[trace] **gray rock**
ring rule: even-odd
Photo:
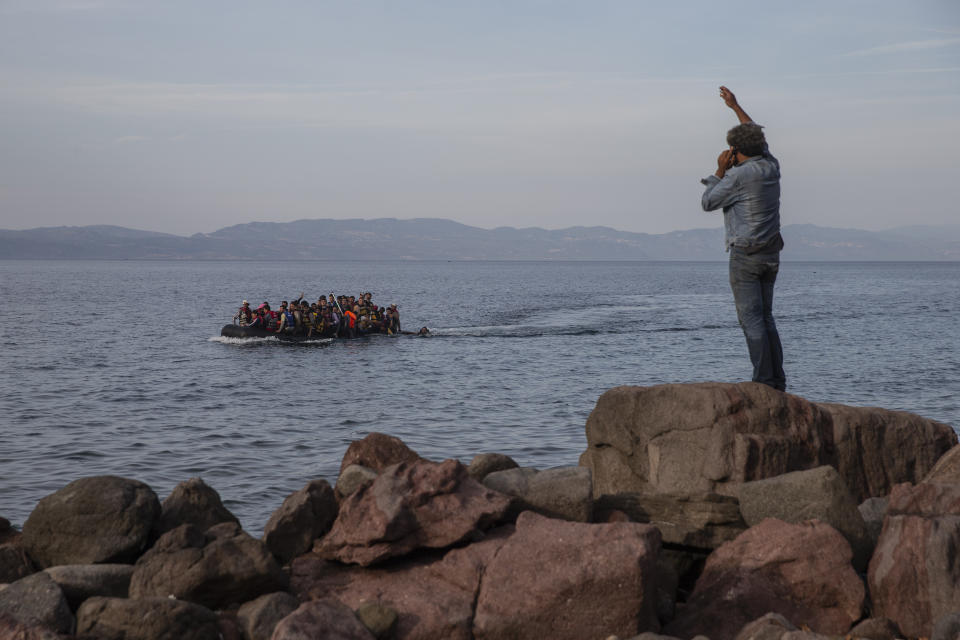
[[[875,547],[882,531],[883,522],[885,518],[889,501],[889,497],[877,497],[873,498],[869,498],[857,507],[860,512],[872,542],[872,546]]]
[[[126,564],[103,564],[99,565],[60,565],[44,570],[62,590],[71,608],[75,610],[88,598],[96,596],[124,598],[128,595],[130,581],[134,567]]]
[[[40,625],[64,634],[72,633],[75,620],[63,592],[50,576],[43,572],[39,572],[16,581],[0,591],[0,616],[5,614],[23,625]]]
[[[775,518],[792,524],[814,519],[827,523],[839,531],[849,542],[854,553],[853,565],[860,573],[865,571],[873,551],[873,545],[855,500],[837,471],[832,466],[823,466],[813,469],[788,473],[776,477],[744,483],[739,487],[740,510],[747,525],[754,526],[767,518]]]
[[[285,617],[298,608],[299,600],[287,592],[276,592],[261,596],[255,600],[242,604],[237,613],[237,620],[244,640],[269,640],[277,624]]]
[[[360,621],[376,638],[381,639],[387,638],[392,631],[396,626],[398,615],[396,610],[388,606],[375,602],[368,601],[361,604],[357,609],[355,613],[357,617]]]
[[[286,617],[277,625],[271,640],[314,640],[321,638],[328,640],[375,640],[374,636],[357,618],[353,611],[334,598],[327,598],[304,603],[295,611]]]
[[[538,472],[534,469],[526,468],[518,468],[495,472],[486,476],[483,483],[486,487],[518,499],[520,509],[528,509],[552,517],[581,522],[590,522],[593,515],[593,490],[590,470],[584,467],[561,467]]]
[[[216,614],[202,606],[192,603],[165,597],[157,597],[141,599],[129,599],[94,597],[83,603],[78,611],[77,635],[102,640],[220,640],[220,631]]]
[[[56,492],[41,499],[23,526],[22,545],[36,564],[42,568],[61,564],[132,563],[146,548],[161,511],[160,503],[155,493],[144,483],[114,476],[97,476],[76,480]]]
[[[495,453],[486,453],[476,455],[471,461],[468,467],[468,474],[477,481],[482,482],[485,477],[491,473],[511,469],[518,468],[519,465],[511,458],[503,454]]]
[[[870,618],[860,622],[856,625],[847,633],[847,637],[852,638],[862,638],[870,640],[895,640],[903,637],[899,629],[895,623],[886,618]]]
[[[300,490],[287,497],[282,504],[271,516],[265,528],[262,540],[281,564],[287,564],[295,557],[310,550],[314,541],[328,531],[336,518],[338,510],[337,503],[333,490],[325,479],[317,479],[310,482]]]
[[[266,593],[285,590],[288,581],[273,556],[262,542],[249,536],[233,523],[221,523],[202,533],[191,525],[184,525],[163,535],[150,550],[140,558],[135,566],[130,586],[130,598],[163,597],[170,595],[214,609],[224,608],[251,600]]]
[[[930,640],[956,640],[960,639],[960,612],[956,612],[939,618],[935,623],[933,631]]]
[[[336,493],[342,498],[349,496],[366,487],[373,483],[376,479],[378,474],[374,469],[357,464],[353,464],[344,468],[337,480],[336,485]]]
[[[158,532],[164,533],[184,524],[192,524],[202,531],[222,522],[231,522],[239,524],[239,520],[223,505],[219,493],[198,477],[179,483],[163,502]]]
[[[29,557],[19,545],[9,543],[0,545],[0,583],[11,583],[35,572],[36,569]]]

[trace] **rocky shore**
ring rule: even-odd
[[[19,532],[0,517],[0,640],[53,638],[233,640],[380,639],[588,639],[812,640],[821,638],[960,639],[960,449],[952,427],[903,412],[815,403],[756,384],[700,384],[612,388],[600,398],[586,425],[586,448],[577,466],[540,470],[520,467],[504,454],[481,453],[468,463],[425,460],[398,439],[376,432],[348,446],[334,487],[318,478],[282,501],[257,540],[245,532],[214,489],[198,478],[183,481],[162,502],[148,485],[114,475],[82,478],[41,499]]]

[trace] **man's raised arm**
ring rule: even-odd
[[[724,86],[720,86],[720,94],[726,105],[735,112],[741,124],[745,123],[754,122],[738,103],[734,93]]]

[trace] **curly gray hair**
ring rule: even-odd
[[[736,125],[728,131],[726,138],[728,145],[746,156],[754,156],[763,154],[766,144],[762,126],[751,122]]]

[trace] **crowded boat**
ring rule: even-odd
[[[372,299],[372,293],[364,292],[357,296],[339,295],[320,296],[316,302],[308,302],[301,293],[298,299],[291,302],[284,300],[275,311],[266,300],[253,309],[248,300],[244,300],[233,318],[233,324],[224,326],[220,335],[230,337],[274,337],[291,339],[334,338],[355,338],[375,334],[391,335],[406,334],[428,335],[429,331],[425,326],[416,332],[402,331],[398,306],[394,303],[386,307],[378,306]]]

